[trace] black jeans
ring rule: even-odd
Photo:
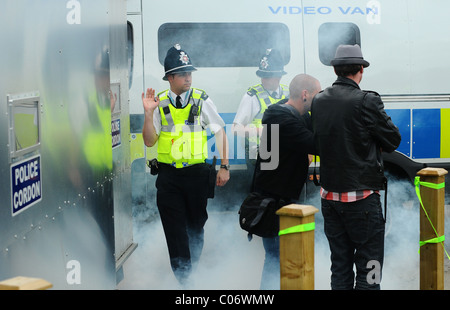
[[[331,252],[331,288],[348,290],[355,289],[380,289],[381,273],[383,264],[384,252],[384,244],[385,224],[381,208],[380,196],[377,194],[373,194],[365,199],[350,203],[346,203],[322,199],[322,211],[324,219],[324,228],[329,244]],[[356,280],[353,269],[354,264],[356,267]]]

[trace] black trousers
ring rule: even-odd
[[[206,164],[199,164],[183,168],[175,168],[169,165],[161,164],[156,182],[157,192],[157,204],[161,219],[167,243],[172,270],[180,283],[184,284],[190,273],[191,273],[192,265],[197,263],[200,257],[203,247],[204,230],[203,228],[208,218],[207,209],[207,199],[209,180],[209,166]]]

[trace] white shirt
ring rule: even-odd
[[[258,96],[254,95],[250,95],[247,91],[243,96],[235,116],[233,123],[244,126],[244,127],[251,124],[256,116],[260,113],[261,108]],[[256,159],[258,147],[256,140],[252,139],[248,141],[249,145],[249,159]],[[275,91],[274,98],[278,98],[281,93],[281,88],[279,85],[278,90]],[[241,143],[244,148],[245,140],[242,140]],[[274,93],[272,91],[269,95]],[[250,132],[249,135],[252,135]],[[253,133],[254,134],[258,133]]]
[[[238,124],[245,126],[251,123],[256,116],[260,111],[260,103],[258,98],[256,95],[250,96],[247,91],[242,98],[234,119],[233,123]],[[277,96],[274,98],[279,98],[281,92],[280,85],[275,92]]]
[[[209,128],[214,135],[216,133],[226,125],[223,120],[218,113],[215,105],[209,96],[203,103],[200,115],[200,119],[199,121],[203,128]],[[161,129],[161,120],[160,109],[156,108],[153,114],[153,122],[155,129],[157,135],[159,136]],[[190,90],[180,95],[181,99],[182,107],[186,106],[188,101],[191,90]],[[169,91],[169,97],[173,105],[175,106],[176,99],[177,95],[170,90]]]

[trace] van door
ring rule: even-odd
[[[129,90],[130,112],[130,119],[131,151],[130,158],[131,162],[137,159],[145,157],[145,147],[142,139],[143,115],[143,109],[141,101],[141,95],[145,88],[144,85],[144,76],[142,34],[142,23],[140,14],[128,14],[128,31],[129,37],[128,42],[129,56]]]

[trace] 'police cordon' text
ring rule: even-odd
[[[40,155],[34,157],[11,166],[11,182],[12,215],[14,215],[35,203],[41,199],[42,190],[41,181],[41,174]]]

